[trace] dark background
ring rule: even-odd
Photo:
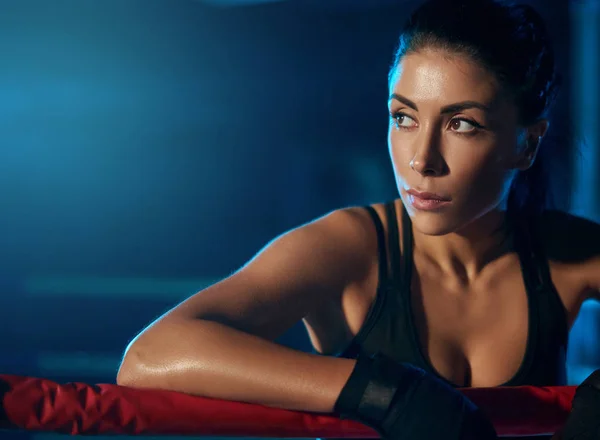
[[[184,298],[234,271],[276,235],[341,206],[371,203],[397,197],[387,153],[387,72],[402,24],[417,1],[297,0],[263,3],[226,1],[158,0],[0,0],[0,373],[41,376],[63,381],[114,382],[118,362],[128,342],[145,325]],[[600,14],[597,2],[531,1],[547,19],[555,42],[564,85],[552,127],[552,136],[581,147],[582,159],[573,158],[574,179],[555,178],[558,193],[574,197],[568,210],[599,221],[600,196],[594,174],[598,166],[598,51]],[[571,383],[576,383],[600,365],[598,305],[587,303],[574,330],[569,361]],[[309,349],[305,333],[298,325],[280,341],[295,348]]]

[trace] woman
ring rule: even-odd
[[[121,385],[168,389],[211,397],[312,412],[333,412],[367,423],[389,438],[495,438],[488,421],[454,388],[511,385],[555,386],[565,384],[565,355],[568,333],[584,300],[597,297],[600,289],[600,229],[596,224],[565,214],[545,210],[544,163],[536,159],[549,125],[548,114],[557,90],[554,57],[541,17],[529,6],[505,6],[492,0],[431,0],[419,8],[406,25],[389,77],[389,149],[401,198],[388,204],[339,210],[278,237],[235,274],[189,298],[145,329],[128,347],[117,380]],[[301,319],[318,354],[302,353],[276,344],[272,341]]]

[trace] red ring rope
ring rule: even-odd
[[[60,384],[44,379],[6,375],[0,375],[0,429],[22,429],[34,431],[48,431],[78,435],[175,435],[311,438],[375,438],[379,435],[371,429],[353,421],[341,420],[335,416],[274,409],[257,405],[198,397],[169,391],[141,390],[107,384],[91,385],[80,383]],[[576,387],[505,387],[497,388],[463,389],[464,393],[488,414],[500,436],[529,436],[554,433],[565,423]]]

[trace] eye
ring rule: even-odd
[[[395,126],[400,129],[408,129],[416,127],[417,124],[415,120],[403,113],[396,113],[391,116],[391,117]]]
[[[460,119],[456,118],[458,119],[453,119],[450,123],[450,128],[454,131],[458,133],[466,133],[474,131],[476,129],[481,127],[480,125],[473,121],[468,120],[464,119]]]

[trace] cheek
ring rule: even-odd
[[[441,153],[449,173],[440,178],[441,187],[457,195],[463,195],[467,199],[495,199],[504,195],[511,182],[514,173],[510,170],[508,154],[495,143],[458,138],[451,138],[446,141]],[[414,180],[414,172],[410,167],[410,163],[415,154],[415,146],[410,137],[391,128],[388,132],[388,149],[398,183],[408,180]]]
[[[410,167],[410,163],[414,156],[414,151],[412,143],[409,136],[404,136],[393,129],[388,130],[388,150],[397,179],[405,176],[408,171],[412,171]]]
[[[504,173],[504,160],[490,148],[485,149],[476,147],[474,148],[457,149],[449,152],[446,156],[451,175],[454,175],[459,181],[496,180]]]
[[[494,147],[487,147],[489,148],[467,150],[462,154],[448,154],[448,165],[451,171],[449,177],[452,181],[452,185],[460,192],[464,192],[467,199],[488,199],[492,202],[501,199],[505,195],[514,174],[507,165],[507,159],[503,154],[499,153],[499,149]]]

